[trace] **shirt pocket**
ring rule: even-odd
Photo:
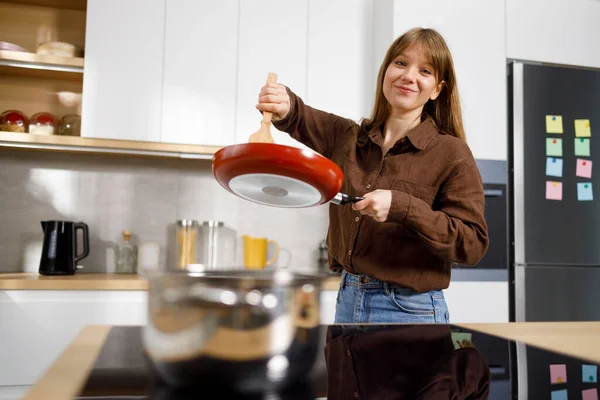
[[[438,192],[438,188],[420,183],[402,180],[397,180],[392,183],[391,189],[400,191],[411,195],[418,198],[426,203],[432,208]]]

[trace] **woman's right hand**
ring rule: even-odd
[[[267,111],[272,113],[272,120],[277,121],[285,118],[290,110],[290,99],[286,87],[283,85],[278,83],[272,84],[267,83],[267,84],[263,86],[259,94],[257,108],[261,112]]]

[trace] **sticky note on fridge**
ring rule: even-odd
[[[591,178],[592,174],[592,162],[591,160],[581,159],[578,158],[576,161],[576,176],[581,177],[587,178]]]
[[[578,182],[577,185],[577,197],[578,201],[592,201],[593,199],[592,183],[590,182]]]
[[[597,382],[597,366],[595,365],[582,365],[582,382],[595,383]]]
[[[563,159],[561,158],[547,157],[546,168],[546,175],[550,176],[561,177],[562,177],[563,165]]]
[[[575,125],[575,136],[578,137],[590,137],[591,135],[591,128],[590,121],[587,119],[576,119],[574,123]]]
[[[548,181],[546,183],[546,199],[551,200],[562,200],[562,182]]]
[[[567,389],[563,389],[561,390],[556,390],[551,392],[551,400],[568,400],[568,394]]]
[[[550,367],[551,384],[561,383],[565,383],[567,382],[567,378],[566,365],[564,364],[553,364]]]
[[[547,138],[546,141],[546,155],[549,156],[562,157],[562,139],[558,138]]]
[[[455,350],[462,348],[473,347],[474,347],[471,340],[472,340],[472,335],[471,333],[459,332],[451,332],[451,336],[454,346]]]
[[[578,156],[590,156],[590,139],[584,138],[576,138],[574,139],[574,143],[575,155]]]
[[[598,396],[597,389],[595,388],[592,389],[582,390],[582,400],[598,400]]]
[[[562,116],[556,115],[546,115],[546,132],[549,133],[554,133],[561,134],[563,133],[563,129]]]

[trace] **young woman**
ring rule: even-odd
[[[416,28],[405,33],[391,44],[379,71],[374,105],[371,117],[358,123],[308,106],[288,88],[280,84],[265,85],[259,95],[258,110],[273,112],[274,126],[336,163],[344,172],[343,192],[366,198],[351,206],[331,205],[329,209],[330,223],[327,237],[330,269],[342,272],[335,317],[335,323],[449,323],[449,314],[442,290],[449,286],[452,262],[472,266],[482,258],[488,247],[487,225],[484,216],[484,196],[481,176],[465,139],[452,57],[443,37],[436,30]]]

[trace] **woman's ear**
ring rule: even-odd
[[[432,101],[436,99],[442,91],[445,86],[445,81],[440,81],[433,92],[432,93],[430,97],[430,101],[431,99]]]

